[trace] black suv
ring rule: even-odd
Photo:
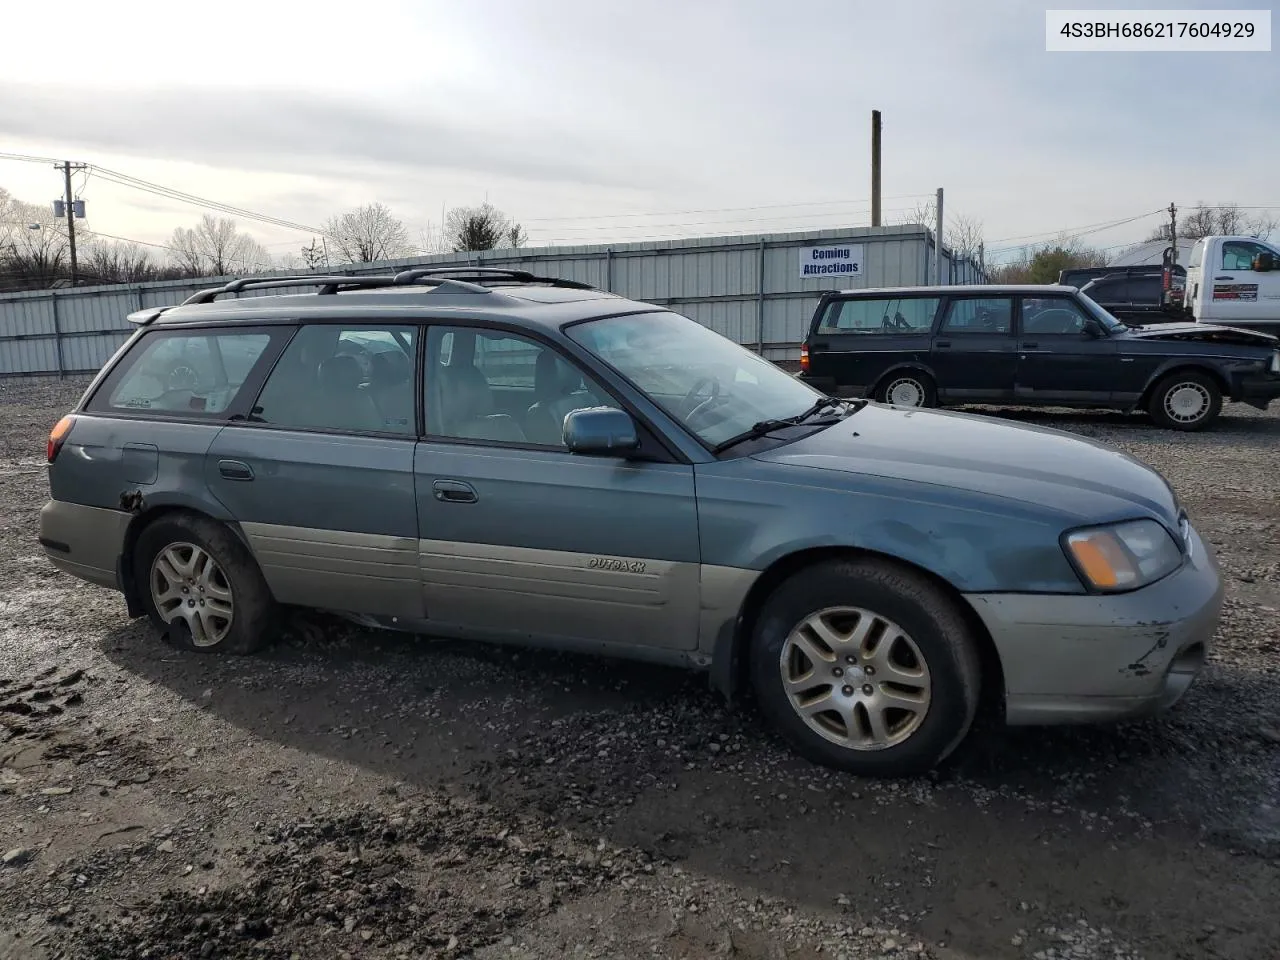
[[[1204,428],[1218,416],[1223,400],[1243,401],[1263,410],[1280,392],[1280,339],[1260,333],[1197,323],[1167,323],[1152,327],[1127,326],[1074,287],[1048,285],[972,286],[869,289],[827,293],[819,303],[801,350],[801,378],[832,395],[869,397],[903,407],[967,403],[1144,409],[1162,426],[1186,431]]]

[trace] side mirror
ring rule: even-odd
[[[1251,266],[1253,271],[1260,272],[1269,272],[1276,269],[1275,258],[1270,252],[1264,252],[1256,255],[1254,258]]]
[[[1104,332],[1096,320],[1090,319],[1085,322],[1082,333],[1085,338],[1094,339],[1101,337]]]
[[[635,423],[630,415],[622,410],[610,407],[592,407],[571,411],[563,420],[563,440],[570,452],[585,455],[618,455],[628,453],[638,448],[639,438]]]

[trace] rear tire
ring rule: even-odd
[[[141,531],[134,549],[134,574],[137,591],[153,623],[175,647],[205,653],[250,654],[262,648],[270,640],[276,621],[276,606],[262,574],[246,547],[223,524],[193,513],[175,513],[160,517]]]
[[[935,407],[937,403],[936,385],[930,376],[917,370],[904,370],[888,375],[877,385],[874,396],[878,402],[904,407]]]
[[[1168,429],[1184,431],[1195,431],[1204,429],[1216,420],[1220,414],[1223,398],[1218,384],[1206,374],[1191,370],[1174,372],[1160,381],[1152,392],[1148,405],[1148,411],[1157,424]]]
[[[797,752],[816,763],[866,776],[904,776],[928,771],[952,753],[968,733],[978,709],[981,671],[977,643],[968,624],[950,597],[921,574],[891,561],[867,558],[823,563],[801,571],[782,583],[765,602],[751,637],[750,674],[762,712]]]

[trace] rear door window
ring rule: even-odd
[[[907,297],[903,298],[876,298],[837,300],[830,303],[821,318],[816,333],[823,334],[901,335],[906,334],[924,334],[930,331],[938,308],[939,298]]]
[[[959,334],[1010,334],[1012,329],[1012,297],[958,299],[951,301],[939,333],[950,335]]]
[[[270,362],[272,339],[282,339],[286,331],[262,329],[250,331],[153,331],[141,338],[95,393],[88,405],[89,410],[176,415],[216,416],[225,415],[239,397],[243,388],[260,366]]]

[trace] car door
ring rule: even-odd
[[[817,383],[832,382],[838,396],[863,396],[876,387],[887,371],[904,362],[927,363],[931,330],[940,300],[936,297],[854,297],[833,299],[817,319],[809,340],[810,375]]]
[[[1280,275],[1273,271],[1259,272],[1252,269],[1254,258],[1262,253],[1275,254],[1270,248],[1259,242],[1248,240],[1225,240],[1220,243],[1216,263],[1204,265],[1209,277],[1210,314],[1215,322],[1248,321],[1256,322],[1273,319],[1280,305]]]
[[[351,321],[301,326],[271,372],[247,421],[224,427],[205,456],[205,480],[213,493],[236,517],[276,599],[283,603],[390,617],[421,617],[423,612],[417,557],[417,514],[413,469],[416,435],[414,369],[418,331],[414,326],[361,324]],[[363,337],[371,333],[401,352],[401,362],[392,373],[380,374],[383,365],[368,362]]]
[[[930,362],[937,378],[939,399],[952,402],[1008,401],[1013,398],[1017,362],[1013,332],[1013,296],[957,296],[949,299],[933,341]]]
[[[1070,296],[1049,296],[1020,297],[1016,390],[1017,400],[1038,404],[1055,402],[1071,404],[1107,403],[1115,392],[1123,389],[1117,343],[1097,330],[1082,307]]]
[[[415,458],[421,579],[427,618],[441,625],[479,635],[546,641],[590,641],[633,646],[691,650],[696,645],[699,596],[699,549],[693,468],[689,464],[617,457],[589,457],[569,453],[556,430],[573,408],[620,404],[577,364],[546,342],[521,333],[467,325],[429,327],[424,381],[426,433]],[[522,392],[529,404],[523,411],[513,401]]]

